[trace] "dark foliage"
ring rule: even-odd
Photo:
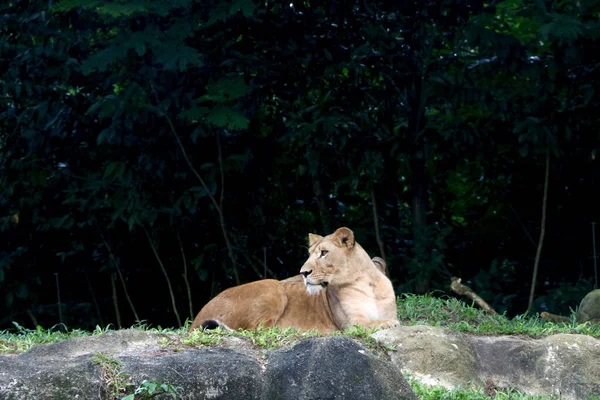
[[[501,312],[524,313],[539,235],[546,152],[551,154],[546,236],[542,253],[535,311],[567,312],[595,284],[591,223],[598,220],[597,203],[600,56],[598,52],[598,2],[500,1],[344,1],[284,3],[272,1],[118,0],[11,0],[0,8],[0,326],[64,323],[71,327],[134,323],[136,319],[172,327],[199,310],[203,303],[225,287],[264,277],[284,278],[296,274],[305,259],[307,233],[326,234],[343,225],[352,228],[370,255],[381,255],[374,228],[377,224],[390,273],[398,292],[448,291],[451,275],[460,276]]]

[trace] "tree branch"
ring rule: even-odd
[[[150,235],[147,229],[143,225],[141,226],[145,233],[149,243],[154,255],[157,260],[164,275],[168,288],[172,302],[173,311],[176,317],[179,326],[182,326],[181,320],[179,314],[177,310],[174,293],[172,289],[172,286],[165,267],[164,266]]]
[[[188,278],[187,263],[182,243],[179,233],[177,231],[177,237],[180,248],[181,253],[183,262],[183,277],[185,284],[187,292],[188,299],[189,313],[191,319],[194,319],[193,306],[192,302],[191,289]]]
[[[489,304],[478,295],[469,287],[461,283],[461,278],[453,277],[451,279],[451,289],[456,293],[467,297],[474,301],[479,307],[489,314],[494,315],[498,314]]]
[[[376,200],[374,187],[372,185],[371,190],[371,197],[373,213],[373,219],[375,228],[376,240],[378,244],[381,256],[387,266],[387,261],[386,261],[384,245],[381,238],[380,233]],[[385,268],[385,273],[389,278],[389,273],[387,268]]]
[[[185,162],[188,167],[200,182],[203,188],[208,195],[210,200],[218,213],[219,221],[222,233],[236,280],[236,284],[241,284],[237,271],[238,267],[226,227],[224,215],[220,204],[213,195],[203,178],[194,167],[180,138],[172,121],[165,111],[163,111],[156,107],[152,108],[157,111],[157,113],[165,118],[169,126],[170,131],[175,139],[181,152]]]
[[[120,330],[121,327],[121,318],[119,310],[118,303],[117,293],[115,280],[116,280],[114,271],[111,275],[112,299],[117,321],[117,325]]]
[[[549,180],[550,160],[550,148],[548,145],[546,153],[546,160],[545,177],[543,198],[542,205],[542,214],[540,235],[535,260],[530,293],[527,311],[527,313],[530,313],[533,305],[534,296],[536,283],[544,238],[545,234],[546,215]]]
[[[536,244],[526,227],[522,222],[517,212],[512,205],[508,204],[510,209],[516,217],[517,221],[527,237],[532,245],[536,248]]]
[[[97,228],[99,232],[101,238],[109,254],[109,258],[115,270],[116,270],[127,300],[134,315],[135,321],[141,321],[137,313],[127,289],[125,281],[120,269],[118,261],[114,255],[110,246],[106,240],[98,223],[97,220],[95,220]],[[120,314],[117,320],[120,328]],[[115,293],[115,299],[116,297],[116,291]]]

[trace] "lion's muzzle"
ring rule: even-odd
[[[312,272],[312,270],[307,270],[309,271],[300,271],[300,274],[306,279]]]

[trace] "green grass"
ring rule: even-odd
[[[420,400],[488,400],[492,399],[501,400],[558,400],[562,397],[554,396],[538,396],[528,395],[510,388],[499,388],[490,384],[485,387],[467,387],[451,390],[441,387],[435,387],[424,385],[409,375],[405,375],[405,377],[415,393]],[[599,400],[600,398],[596,397],[591,397],[586,400]]]
[[[588,323],[578,325],[573,314],[570,323],[555,323],[544,320],[536,316],[519,316],[509,319],[503,315],[488,315],[483,311],[454,298],[437,298],[430,295],[421,296],[406,294],[399,297],[397,301],[399,318],[402,325],[425,325],[443,327],[467,333],[486,335],[526,335],[534,337],[539,337],[562,333],[583,334],[600,338],[600,325]]]
[[[0,331],[0,355],[15,353],[20,353],[28,350],[35,345],[53,343],[77,337],[89,336],[94,333],[77,329],[65,333],[52,328],[46,329],[39,327],[35,330],[26,329],[15,323],[17,333],[10,333],[7,331]]]
[[[246,340],[256,347],[262,349],[276,349],[281,347],[293,345],[306,338],[328,336],[317,331],[298,331],[292,328],[270,327],[247,331],[246,330],[234,331],[230,331],[219,328],[210,331],[196,330],[190,334],[182,336],[178,342],[184,345],[199,346],[212,346],[222,344],[224,337],[234,337]],[[371,336],[377,329],[367,329],[359,327],[353,327],[340,332],[334,332],[332,336],[342,336],[342,335],[354,337],[370,347],[382,346],[375,340]]]
[[[481,310],[453,297],[439,298],[429,295],[421,296],[406,294],[398,297],[398,312],[401,325],[425,325],[443,327],[471,334],[500,335],[524,335],[539,337],[560,333],[583,334],[600,338],[600,325],[588,323],[577,325],[573,314],[570,323],[555,323],[543,320],[536,316],[519,316],[509,319],[502,315],[491,316]],[[323,336],[317,332],[298,332],[292,329],[271,328],[252,331],[232,332],[221,330],[203,332],[198,329],[190,335],[185,335],[190,321],[187,325],[179,329],[151,328],[142,322],[131,328],[152,332],[182,335],[179,340],[164,339],[165,348],[177,341],[184,345],[201,346],[211,346],[220,344],[225,336],[238,337],[247,340],[257,347],[265,349],[271,349],[293,344],[308,337]],[[110,330],[110,327],[104,328],[98,327],[93,331],[74,330],[67,332],[54,328],[46,329],[39,327],[34,330],[26,329],[15,323],[15,328],[11,331],[0,331],[0,355],[22,353],[35,345],[53,343],[76,337],[102,334]],[[370,336],[373,330],[357,328],[335,334],[352,336],[360,340],[370,348],[378,345]]]
[[[273,349],[288,345],[292,345],[303,339],[311,337],[323,336],[318,332],[313,331],[303,332],[299,332],[291,328],[270,327],[247,331],[246,330],[234,331],[230,331],[219,328],[210,331],[194,330],[189,336],[185,336],[180,339],[180,342],[185,345],[199,346],[214,346],[222,343],[224,338],[229,337],[235,337],[245,339],[256,347],[264,349]]]
[[[13,322],[15,326],[12,332],[5,330],[0,332],[0,355],[12,354],[16,354],[24,352],[36,345],[54,343],[77,337],[82,337],[102,334],[111,331],[111,327],[101,328],[98,325],[94,331],[88,331],[76,329],[65,332],[56,326],[51,328],[45,329],[39,326],[35,329],[27,329]],[[151,328],[143,324],[137,324],[131,328],[152,332],[180,334],[187,332],[186,328],[175,329]]]
[[[425,325],[443,327],[471,334],[500,335],[524,335],[539,337],[560,333],[583,334],[600,338],[600,325],[588,323],[577,325],[573,314],[570,323],[555,323],[544,320],[536,316],[518,316],[510,320],[502,315],[491,316],[481,310],[452,297],[446,298],[439,298],[429,295],[420,296],[408,294],[398,297],[398,312],[401,325]],[[181,335],[180,343],[186,345],[203,345],[208,346],[217,345],[222,342],[222,338],[228,336],[246,339],[256,346],[265,349],[271,349],[292,344],[307,337],[323,336],[317,332],[298,332],[292,329],[273,328],[234,332],[219,330],[203,332],[198,329],[190,335],[182,335],[187,332],[188,325],[179,329],[151,328],[143,322],[131,328],[154,332]],[[104,328],[97,327],[94,331],[75,330],[64,332],[55,328],[46,329],[39,327],[34,330],[26,329],[15,323],[15,328],[11,331],[0,331],[0,355],[25,352],[34,345],[53,343],[76,337],[102,334],[110,330],[110,327]],[[377,345],[369,336],[374,330],[354,328],[335,334],[351,336],[361,340],[367,345]],[[171,344],[167,339],[164,346]]]

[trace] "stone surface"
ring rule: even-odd
[[[372,337],[388,345],[397,347],[396,355],[391,355],[392,361],[405,371],[410,373],[421,382],[428,384],[438,384],[451,389],[471,383],[478,385],[490,382],[499,387],[509,387],[534,395],[553,395],[568,399],[587,399],[591,396],[600,396],[600,340],[584,335],[560,334],[537,339],[518,336],[502,336],[492,337],[468,335],[436,327],[422,326],[396,328],[377,332]]]
[[[186,400],[205,399],[262,399],[300,400],[319,399],[417,399],[393,362],[380,358],[350,338],[344,337],[309,338],[294,346],[272,351],[260,350],[237,339],[232,341],[232,347],[186,348],[179,346],[164,346],[161,340],[168,336],[133,330],[124,330],[91,337],[78,338],[54,344],[37,346],[24,354],[0,357],[0,400],[45,400],[109,398],[106,389],[106,378],[101,367],[92,358],[98,353],[118,360],[121,365],[120,371],[129,377],[126,382],[135,388],[145,379],[181,387],[181,398]]]
[[[147,378],[156,382],[167,383],[181,387],[182,399],[245,399],[252,400],[261,398],[263,368],[255,357],[234,349],[220,348],[194,349],[177,352],[166,352],[161,355],[154,355],[149,357],[137,356],[127,356],[120,358],[124,365],[123,371],[131,375],[133,382],[140,382]]]
[[[395,352],[390,352],[391,360],[402,369],[410,372],[420,381],[429,385],[435,385],[447,387],[455,387],[470,381],[477,376],[480,366],[474,347],[463,334],[446,329],[422,325],[420,326],[406,326],[395,329],[380,330],[371,336],[385,344],[396,348]]]
[[[363,347],[347,337],[331,337],[306,340],[292,347],[269,353],[267,373],[265,379],[265,399],[293,399],[300,400],[323,399],[337,400],[350,399],[358,400],[385,399],[416,399],[410,387],[401,374],[400,369],[376,357]]]
[[[278,350],[261,350],[240,338],[225,338],[221,346],[193,348],[175,344],[165,345],[165,337],[172,343],[176,335],[163,335],[134,330],[116,331],[97,336],[78,338],[55,344],[37,346],[21,355],[0,356],[0,400],[27,400],[98,399],[107,385],[101,369],[92,358],[98,353],[118,359],[133,389],[145,379],[182,387],[182,400],[206,399],[309,400],[316,399],[416,399],[400,372],[407,372],[423,383],[444,386],[450,389],[469,384],[482,385],[487,382],[499,387],[509,387],[534,395],[551,395],[567,399],[581,400],[600,395],[600,340],[584,335],[561,334],[537,339],[521,336],[474,336],[431,326],[411,326],[379,331],[372,335],[377,340],[396,349],[385,354],[371,351],[349,337],[310,338]]]
[[[590,292],[583,298],[578,310],[577,317],[577,323],[583,323],[589,321],[593,323],[600,323],[600,289],[597,289]]]

